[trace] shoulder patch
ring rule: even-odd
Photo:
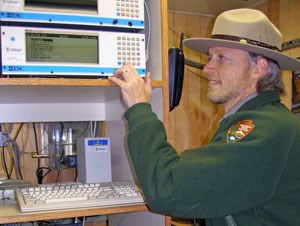
[[[240,140],[246,136],[253,130],[255,126],[252,122],[252,120],[242,120],[232,125],[227,132],[227,143],[232,143],[236,142]]]

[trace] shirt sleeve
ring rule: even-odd
[[[150,104],[142,103],[133,106],[127,110],[125,117],[128,121],[128,146],[136,173],[150,209],[155,212],[167,215],[190,218],[209,218],[223,216],[250,208],[266,201],[273,196],[280,177],[287,161],[289,148],[292,144],[293,136],[293,130],[285,130],[285,123],[278,122],[278,118],[262,113],[241,113],[224,121],[218,129],[210,144],[196,149],[185,150],[180,157],[176,151],[167,141],[166,132],[162,123],[152,111]],[[251,120],[255,127],[250,133],[238,141],[231,143],[227,143],[227,133],[229,128],[240,120]],[[282,130],[289,133],[283,135]]]

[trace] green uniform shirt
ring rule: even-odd
[[[212,139],[209,145],[185,151],[180,157],[176,151],[167,141],[166,133],[163,124],[152,111],[150,105],[146,103],[136,104],[127,110],[125,117],[128,121],[128,145],[134,167],[147,202],[152,211],[161,214],[192,219],[197,218],[205,218],[208,226],[225,226],[229,225],[246,226],[300,226],[300,121],[281,103],[277,94],[272,91],[265,91],[246,103],[235,113],[223,120]]]

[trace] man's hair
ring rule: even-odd
[[[282,76],[280,68],[278,64],[273,60],[261,55],[254,53],[249,52],[250,62],[256,64],[258,59],[258,58],[262,57],[267,60],[268,70],[267,68],[267,73],[265,76],[258,80],[257,85],[257,92],[260,93],[265,91],[272,90],[276,91],[279,95],[285,95],[285,88],[284,84],[282,80]]]

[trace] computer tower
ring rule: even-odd
[[[110,138],[81,138],[77,140],[77,150],[78,172],[78,182],[85,183],[109,182],[112,181],[111,158]]]

